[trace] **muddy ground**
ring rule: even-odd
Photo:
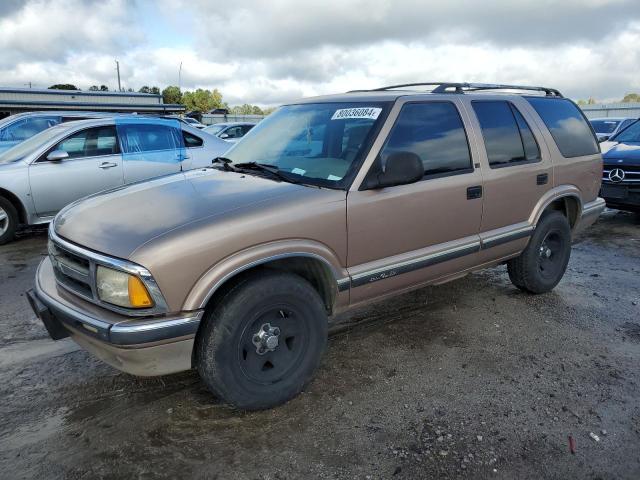
[[[344,327],[333,336],[318,376],[305,393],[279,409],[245,414],[217,402],[192,372],[152,379],[136,379],[97,361],[67,339],[53,343],[29,309],[23,293],[30,285],[40,256],[46,251],[44,231],[27,232],[17,241],[0,249],[0,478],[64,478],[75,479],[120,478],[282,479],[295,478],[579,478],[583,479],[640,478],[640,222],[631,214],[607,212],[574,248],[566,276],[554,292],[536,297],[521,293],[510,284],[503,266],[441,286],[427,288],[363,309],[339,320]],[[575,455],[569,450],[568,437],[575,439]]]

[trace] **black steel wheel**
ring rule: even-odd
[[[267,408],[286,402],[300,392],[309,381],[318,366],[327,341],[327,317],[324,305],[313,287],[305,280],[293,274],[276,272],[266,270],[255,274],[241,281],[217,300],[217,304],[207,315],[196,339],[196,356],[198,372],[211,391],[226,401],[240,408],[249,410]]]
[[[538,223],[528,245],[520,256],[508,261],[507,264],[509,276],[513,284],[522,290],[536,294],[548,292],[554,288],[562,278],[566,270],[569,261],[571,249],[571,230],[566,217],[558,211],[551,211],[544,214]]]

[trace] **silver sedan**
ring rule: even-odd
[[[213,158],[223,155],[230,148],[230,144],[214,136],[174,120],[122,116],[123,117],[86,120],[66,123],[49,128],[0,155],[0,245],[12,240],[16,229],[21,224],[40,224],[49,222],[65,205],[90,194],[159,176],[210,165]]]

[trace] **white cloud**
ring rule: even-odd
[[[307,2],[284,0],[245,2],[230,9],[202,0],[132,4],[123,0],[95,2],[39,0],[26,3],[22,8],[0,8],[0,85],[22,86],[26,81],[44,87],[54,83],[73,83],[85,89],[94,84],[116,85],[114,58],[120,59],[123,86],[130,87],[177,84],[179,63],[183,62],[182,88],[219,88],[228,103],[280,104],[301,97],[406,82],[438,80],[539,84],[555,87],[574,98],[618,99],[630,91],[640,91],[640,78],[636,75],[640,59],[640,11],[635,0],[496,1],[489,4],[453,2],[370,0]],[[166,12],[157,30],[151,21],[138,21],[147,9],[156,16]],[[190,46],[184,43],[189,38],[197,38]],[[161,45],[154,42],[158,37],[166,40]]]

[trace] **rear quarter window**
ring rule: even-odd
[[[585,117],[575,104],[566,99],[539,97],[524,97],[532,105],[549,130],[562,155],[567,158],[596,154],[600,151],[596,138]]]

